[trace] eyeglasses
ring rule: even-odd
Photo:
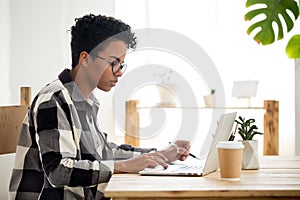
[[[111,68],[112,66],[112,71],[114,75],[119,72],[121,71],[122,73],[122,75],[125,71],[127,67],[128,66],[124,63],[120,63],[120,59],[115,57],[112,58],[116,59],[114,61],[110,61],[100,56],[97,56],[95,57],[103,60],[110,64]]]

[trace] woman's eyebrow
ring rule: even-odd
[[[121,59],[116,56],[109,56],[109,57],[114,59],[120,63],[121,60],[119,60]],[[122,64],[124,62],[123,60]]]

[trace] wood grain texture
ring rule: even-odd
[[[150,199],[156,200],[175,199],[227,199],[299,199],[300,197],[300,157],[285,158],[274,156],[261,159],[261,168],[258,170],[242,170],[241,180],[234,182],[220,180],[219,170],[204,177],[187,177],[165,176],[142,176],[135,174],[123,174],[113,175],[106,189],[105,194],[107,196],[113,197],[114,200],[127,200]]]
[[[15,153],[17,144],[22,123],[30,105],[31,101],[31,88],[29,87],[21,87],[20,90],[20,106],[0,106],[0,154],[11,153]]]
[[[264,141],[263,154],[266,155],[279,155],[279,131],[278,133],[279,125],[278,127],[279,121],[279,102],[277,101],[269,100],[265,100],[264,103],[265,112],[264,119]]]
[[[135,100],[131,100],[126,102],[126,106],[125,131],[125,143],[136,147],[139,147],[140,140],[139,137],[139,114],[137,110],[137,106],[139,102],[140,101]]]
[[[21,91],[20,100],[20,105],[25,105],[29,106],[31,102],[31,88],[29,87],[21,87],[20,90],[21,90],[20,93]]]
[[[18,141],[20,130],[24,117],[27,112],[28,108],[28,106],[24,105],[20,106],[4,106],[0,107],[0,154],[9,153],[15,153],[16,147]]]

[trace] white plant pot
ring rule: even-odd
[[[243,140],[242,142],[244,146],[243,154],[242,169],[257,169],[259,168],[259,164],[258,147],[258,141],[256,140]]]
[[[211,108],[209,107],[214,107],[215,100],[215,96],[213,95],[205,95],[207,96],[203,96],[205,104],[205,106]]]
[[[176,84],[170,83],[166,83],[163,85],[157,85],[157,89],[160,99],[160,104],[163,105],[172,106],[176,106],[178,104],[177,95],[178,85]]]

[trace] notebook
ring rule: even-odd
[[[170,164],[166,170],[160,165],[154,168],[147,168],[139,172],[139,174],[144,175],[157,175],[180,176],[204,176],[212,172],[216,171],[219,167],[218,157],[217,150],[216,146],[219,141],[226,141],[229,139],[236,115],[236,112],[230,113],[222,114],[219,121],[218,120],[217,128],[215,133],[209,133],[208,137],[206,137],[205,143],[210,142],[210,146],[206,146],[210,149],[205,151],[208,152],[206,157],[201,160],[197,160],[194,158],[190,158],[195,160],[195,162],[189,162],[181,161]]]

